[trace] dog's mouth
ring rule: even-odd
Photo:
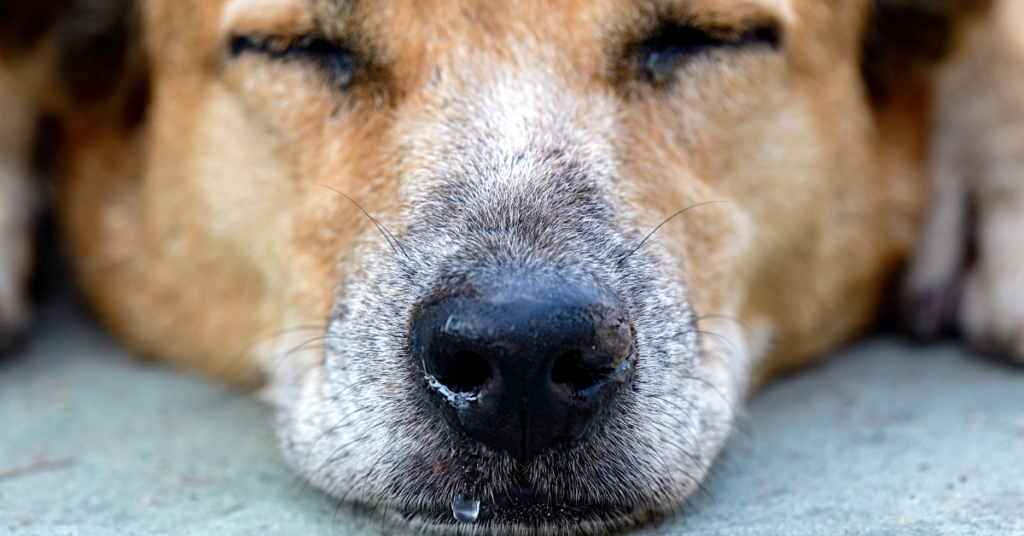
[[[438,528],[458,529],[473,526],[489,531],[515,531],[515,527],[530,527],[534,532],[548,526],[555,533],[567,527],[584,528],[610,528],[643,521],[653,516],[653,511],[638,518],[637,507],[608,502],[583,501],[566,497],[554,496],[528,483],[519,483],[479,500],[468,493],[460,495],[449,504],[423,509],[410,509],[401,511],[401,516],[412,525],[429,525]]]

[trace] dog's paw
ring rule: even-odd
[[[902,301],[902,314],[905,325],[914,336],[925,342],[933,341],[953,327],[959,304],[971,243],[972,230],[968,215],[967,197],[964,191],[965,185],[959,176],[945,172],[932,177],[933,199],[928,217],[905,283]]]
[[[937,103],[930,166],[933,200],[917,254],[910,269],[904,296],[904,317],[911,330],[921,338],[932,339],[947,328],[955,328],[980,348],[1024,363],[1024,43],[1011,21],[1024,22],[1024,4],[1000,0],[988,19],[967,35],[966,44],[950,61],[938,79]]]
[[[1020,156],[989,163],[982,173],[962,182],[963,190],[935,185],[936,195],[917,254],[912,263],[903,298],[904,321],[914,335],[925,341],[933,340],[948,330],[960,331],[977,348],[1024,363],[1024,136]]]
[[[27,287],[32,263],[32,221],[35,210],[34,191],[30,168],[30,159],[34,134],[35,113],[30,100],[16,82],[15,77],[0,63],[0,354],[6,353],[22,340],[27,330],[30,318]]]
[[[1024,156],[1001,172],[1006,176],[998,177],[999,171],[991,172],[976,193],[978,210],[975,234],[977,257],[965,279],[957,319],[960,328],[970,341],[983,350],[1010,358],[1024,365]]]
[[[0,354],[6,353],[17,345],[23,338],[28,328],[30,317],[27,294],[28,278],[31,266],[31,234],[30,230],[31,208],[29,186],[25,178],[15,171],[4,169],[4,164],[0,161]]]

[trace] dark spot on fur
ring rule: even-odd
[[[957,24],[989,7],[991,0],[874,0],[862,47],[862,72],[870,95],[875,102],[884,100],[894,88],[937,64],[949,54]]]
[[[66,0],[0,0],[0,57],[22,53],[34,46],[53,28],[55,23],[66,10],[70,2]]]
[[[129,70],[139,67],[137,63],[141,41],[139,16],[133,2],[126,0],[81,0],[72,4],[57,29],[58,56],[57,65],[66,88],[75,98],[89,103],[106,98],[117,91],[126,78],[133,75]]]
[[[53,54],[41,61],[50,61],[53,75],[46,83],[51,94],[68,109],[121,123],[125,127],[136,126],[143,118],[149,102],[149,74],[142,47],[140,11],[135,0],[0,0],[0,58],[16,59],[37,50],[46,42],[52,45]]]
[[[112,117],[130,126],[138,123],[144,115],[149,97],[148,72],[141,44],[141,19],[135,0],[42,0],[36,1],[0,0],[0,56],[15,56],[27,53],[46,39],[51,39],[56,49],[52,59],[55,75],[51,82],[56,94],[61,95],[76,109],[99,108],[103,117]]]

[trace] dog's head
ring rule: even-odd
[[[900,150],[880,145],[859,66],[868,2],[860,0],[615,0],[551,2],[292,0],[150,1],[138,7],[150,73],[150,100],[140,127],[76,134],[65,211],[87,288],[113,325],[141,348],[237,379],[239,353],[269,376],[285,455],[304,476],[335,495],[420,524],[513,533],[621,526],[679,506],[697,487],[730,429],[737,408],[755,373],[805,359],[863,326],[877,303],[881,281],[910,243],[916,210],[914,185],[884,176],[898,171]]]

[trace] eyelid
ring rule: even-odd
[[[268,54],[274,57],[282,56],[292,50],[304,40],[308,39],[313,35],[300,35],[250,33],[234,35],[229,39],[229,48],[232,56],[236,57],[247,52],[252,52]]]
[[[756,42],[765,43],[777,48],[780,40],[779,31],[776,25],[767,22],[745,25],[741,27],[709,26],[694,24],[687,21],[678,22],[672,21],[664,21],[658,27],[644,43],[645,47],[671,46],[676,43],[700,46],[713,45],[739,45]]]
[[[688,20],[676,21],[670,19],[661,21],[654,31],[638,45],[642,56],[642,68],[653,82],[660,83],[668,81],[677,67],[680,61],[711,50],[729,48],[741,48],[766,45],[777,51],[780,46],[781,38],[779,26],[769,21],[745,24],[740,26],[706,25],[696,24]]]
[[[236,58],[247,53],[262,54],[274,60],[287,61],[305,61],[314,63],[332,77],[332,82],[341,87],[348,86],[353,81],[357,67],[355,54],[339,42],[324,37],[317,32],[304,35],[264,35],[260,34],[236,35],[230,38],[229,49],[232,57]]]

